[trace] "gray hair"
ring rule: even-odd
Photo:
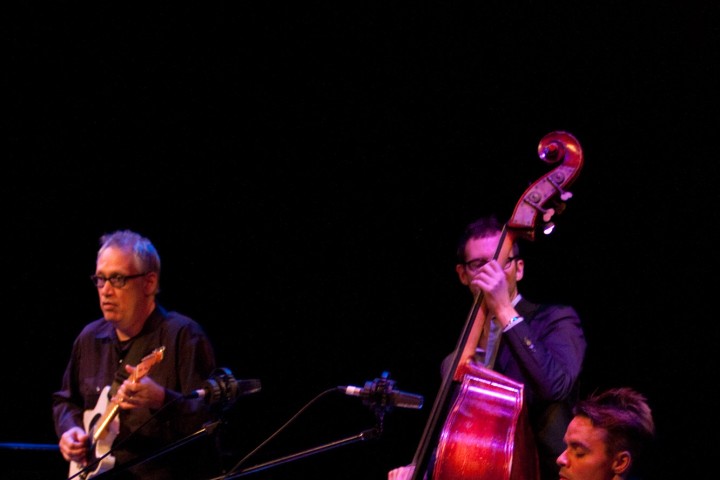
[[[97,254],[97,259],[106,250],[111,247],[115,247],[133,254],[135,265],[143,273],[153,272],[157,274],[159,279],[161,263],[157,250],[149,239],[131,230],[119,230],[114,232],[105,234],[100,237],[100,247]]]

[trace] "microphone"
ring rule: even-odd
[[[233,403],[241,396],[255,393],[261,390],[261,382],[257,379],[251,379],[237,380],[228,368],[218,368],[212,373],[210,378],[204,382],[202,388],[195,390],[182,398],[189,399],[200,398],[205,400],[205,403],[209,405],[215,405],[219,403],[227,406]]]
[[[360,397],[365,405],[369,405],[375,408],[380,407],[388,410],[394,407],[413,409],[421,409],[423,405],[424,400],[423,396],[394,389],[395,383],[393,380],[389,380],[387,372],[383,372],[382,378],[376,378],[373,382],[368,381],[362,388],[350,385],[346,386],[338,386],[337,389],[350,396]]]

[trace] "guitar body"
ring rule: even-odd
[[[91,442],[89,449],[88,465],[98,462],[92,469],[84,472],[76,477],[85,480],[90,479],[113,468],[115,464],[115,458],[111,455],[103,456],[110,452],[115,438],[119,432],[119,420],[116,416],[108,425],[107,431],[96,440]],[[95,438],[96,428],[103,415],[108,409],[110,401],[110,385],[107,385],[102,391],[96,405],[93,410],[85,410],[83,420],[85,429],[88,433],[91,439]],[[83,466],[71,461],[69,474],[69,478],[74,476],[83,469]]]
[[[115,397],[110,398],[111,386],[107,385],[102,390],[96,406],[91,410],[85,410],[83,417],[83,425],[90,438],[87,462],[83,465],[70,461],[69,478],[78,478],[82,480],[89,480],[111,469],[115,466],[116,459],[111,454],[113,442],[119,433],[120,426],[119,421],[119,404]],[[159,347],[150,354],[142,359],[141,363],[137,365],[134,375],[130,380],[134,382],[138,381],[148,373],[153,365],[162,360],[164,356],[164,347]]]

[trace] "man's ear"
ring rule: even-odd
[[[460,281],[463,285],[469,285],[471,280],[467,274],[465,267],[461,264],[456,264],[455,269],[457,274]]]
[[[520,258],[516,260],[515,259],[516,266],[515,264],[516,272],[516,281],[522,280],[524,276],[524,260]]]
[[[158,275],[156,272],[148,272],[146,278],[147,279],[145,291],[146,295],[152,295],[157,293]]]
[[[617,475],[621,475],[626,474],[629,470],[631,466],[632,462],[632,457],[629,451],[621,451],[615,454],[613,461],[612,466],[613,473]]]

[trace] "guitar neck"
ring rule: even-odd
[[[107,433],[109,431],[108,427],[115,418],[119,412],[119,403],[113,398],[109,403],[106,409],[101,418],[98,422],[94,430],[93,437],[93,442],[96,443],[99,439],[104,437]]]

